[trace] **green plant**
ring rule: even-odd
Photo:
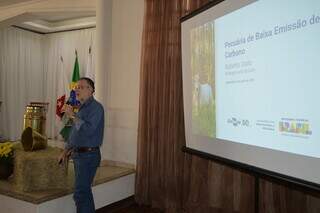
[[[10,142],[6,142],[4,143],[0,143],[0,161],[4,161],[10,163],[8,162],[12,162],[13,156],[13,144]]]

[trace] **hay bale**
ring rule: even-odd
[[[15,147],[14,169],[13,178],[13,182],[18,190],[26,192],[43,190],[58,189],[63,189],[67,187],[67,167],[58,165],[57,159],[61,152],[61,149],[58,148],[48,147],[46,149],[32,152],[27,152],[23,150],[21,144]]]

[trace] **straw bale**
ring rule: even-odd
[[[58,165],[57,159],[61,152],[61,149],[52,147],[48,147],[45,149],[31,152],[27,152],[23,150],[21,145],[15,146],[14,170],[13,177],[13,182],[18,190],[27,192],[34,191],[56,189],[62,189],[66,188],[67,184],[67,167]]]

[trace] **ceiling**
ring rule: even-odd
[[[94,17],[95,15],[95,13],[91,11],[85,11],[81,12],[67,12],[69,13],[63,12],[40,13],[36,13],[34,16],[40,20],[43,20],[49,22],[58,22],[75,19],[90,17]]]
[[[0,7],[7,6],[14,4],[21,3],[29,1],[32,1],[30,0],[0,0]]]
[[[44,12],[40,11],[29,13],[29,20],[25,21],[26,22],[20,21],[19,23],[15,23],[14,26],[40,33],[50,33],[64,31],[79,29],[94,27],[96,26],[95,11],[89,10],[84,9],[73,11],[52,11],[48,12],[48,11]],[[46,0],[0,0],[0,7],[4,7],[5,11],[6,6],[13,7],[22,3],[30,1],[31,5],[31,1],[36,2],[34,1],[41,2]]]

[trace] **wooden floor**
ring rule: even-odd
[[[109,206],[96,210],[96,213],[163,213],[163,211],[157,209],[153,209],[145,206],[140,206],[135,203],[133,197],[131,197],[129,198],[124,200],[113,204]]]
[[[153,209],[146,207],[141,207],[135,204],[134,205],[115,210],[105,210],[104,208],[102,209],[97,210],[96,213],[162,213],[162,211],[154,209]]]

